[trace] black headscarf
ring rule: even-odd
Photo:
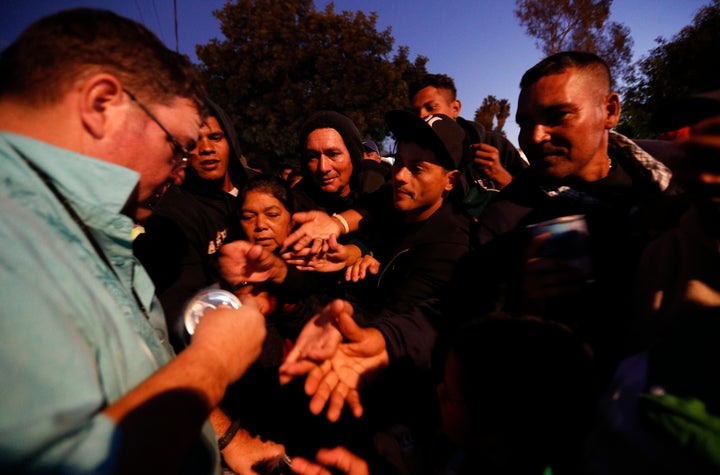
[[[208,108],[210,116],[216,118],[224,134],[229,146],[230,152],[228,167],[228,172],[233,185],[239,189],[243,187],[248,178],[248,174],[241,158],[241,150],[235,128],[229,117],[219,105],[208,99],[206,104]],[[182,186],[188,188],[206,188],[208,185],[207,181],[200,178],[192,167],[187,167],[185,171],[186,177]]]
[[[358,129],[351,119],[335,111],[324,110],[313,113],[305,122],[301,127],[300,136],[300,156],[303,157],[302,162],[302,170],[304,178],[308,180],[312,180],[309,174],[305,157],[304,150],[307,138],[312,131],[323,128],[330,128],[336,130],[341,136],[350,155],[353,168],[350,184],[352,191],[360,190],[360,173],[363,156],[363,152],[362,137]]]

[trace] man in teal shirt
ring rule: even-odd
[[[215,433],[208,421],[229,383],[239,378],[259,354],[265,333],[263,316],[252,305],[208,311],[197,327],[189,348],[176,358],[167,342],[167,329],[151,281],[132,254],[131,235],[133,222],[142,222],[167,186],[182,182],[186,158],[199,131],[204,91],[188,59],[168,50],[149,30],[134,22],[103,10],[79,9],[57,13],[32,25],[0,55],[0,294],[3,308],[0,329],[0,473],[218,473],[220,465]]]

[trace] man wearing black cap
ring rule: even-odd
[[[476,217],[480,215],[486,205],[496,197],[497,191],[505,187],[513,178],[526,168],[527,164],[520,153],[502,133],[486,129],[477,122],[467,120],[460,116],[462,104],[457,97],[457,90],[453,79],[445,74],[426,74],[410,91],[410,98],[413,112],[423,118],[431,114],[445,114],[457,121],[466,132],[465,146],[471,151],[459,169],[464,170],[465,205],[469,212]]]
[[[348,275],[364,275],[363,284],[373,283],[352,295],[354,318],[363,323],[364,329],[350,321],[353,342],[364,348],[348,366],[372,371],[383,369],[383,381],[370,385],[364,393],[364,404],[370,407],[368,412],[383,422],[401,421],[414,430],[435,420],[431,415],[435,407],[432,391],[418,390],[418,384],[425,386],[428,382],[431,354],[437,334],[436,325],[407,313],[410,308],[441,297],[446,293],[456,265],[469,251],[471,217],[457,207],[461,196],[456,188],[460,172],[457,168],[464,156],[463,140],[465,135],[461,127],[447,115],[432,115],[423,119],[409,112],[397,110],[386,113],[386,122],[397,143],[393,173],[392,185],[379,190],[373,197],[393,204],[394,213],[380,215],[380,221],[374,220],[372,226],[382,230],[382,239],[372,245],[373,256],[366,255],[348,271]],[[305,374],[309,366],[300,358],[319,327],[314,320],[304,328],[300,338],[281,369],[281,380],[285,382]],[[328,420],[338,420],[344,403],[335,398],[328,408]],[[363,413],[359,398],[347,400],[356,417]],[[321,359],[330,359],[347,357],[342,347]],[[314,394],[313,407],[326,403],[320,394]],[[342,391],[343,385],[330,384],[330,389]],[[349,302],[344,302],[345,308],[351,308]],[[331,305],[341,305],[338,300]]]
[[[357,204],[364,217],[358,225],[363,229],[365,242],[373,253],[347,264],[352,266],[346,273],[350,280],[360,280],[382,269],[382,278],[372,285],[372,299],[357,298],[365,312],[373,315],[384,312],[397,312],[429,297],[434,297],[449,278],[456,261],[467,252],[469,243],[469,218],[458,206],[462,197],[458,188],[459,172],[458,167],[464,157],[463,139],[465,134],[455,121],[444,115],[435,115],[422,119],[408,112],[396,110],[386,113],[386,121],[397,142],[397,149],[392,170],[392,183],[360,199]],[[307,264],[302,259],[287,261],[292,264]]]

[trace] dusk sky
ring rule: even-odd
[[[511,115],[504,128],[509,140],[517,145],[518,129],[514,122],[519,80],[524,72],[543,57],[532,38],[526,35],[513,14],[515,1],[506,0],[335,0],[335,10],[378,12],[377,28],[380,32],[390,25],[396,46],[409,46],[411,61],[418,55],[428,56],[427,70],[433,73],[444,73],[454,78],[462,105],[462,116],[470,120],[487,95],[509,100],[511,107]],[[218,21],[211,13],[226,4],[225,0],[83,0],[0,0],[0,48],[4,48],[31,22],[47,14],[70,7],[87,6],[109,9],[147,25],[171,48],[175,49],[176,42],[173,9],[177,4],[179,49],[196,61],[195,45],[207,43],[211,38],[222,39]],[[657,45],[654,38],[661,37],[669,40],[685,26],[689,25],[698,9],[709,4],[711,0],[614,0],[611,9],[611,20],[627,26],[634,41],[633,51],[636,61]],[[329,1],[315,0],[316,9],[322,10]]]

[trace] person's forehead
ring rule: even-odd
[[[307,137],[307,143],[314,142],[328,142],[333,144],[334,146],[338,146],[342,145],[344,148],[344,142],[342,137],[338,131],[332,128],[318,128],[310,132]]]
[[[209,116],[202,125],[204,129],[205,128],[209,129],[212,131],[219,131],[223,130],[217,118],[213,116]]]
[[[586,80],[582,77],[569,71],[561,73],[545,76],[521,91],[518,102],[518,112],[529,107],[537,108],[558,107],[567,104],[571,104],[584,99],[589,96],[590,91]]]
[[[451,91],[442,88],[438,88],[434,86],[427,86],[417,92],[413,99],[414,103],[423,102],[438,101],[447,102],[451,101],[452,97]]]

